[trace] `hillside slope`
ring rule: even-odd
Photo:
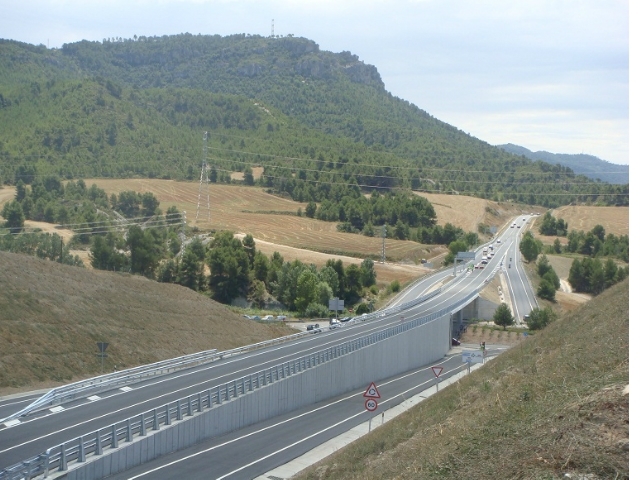
[[[303,201],[322,201],[330,184],[352,184],[376,189],[405,188],[433,192],[461,192],[498,201],[504,199],[550,207],[573,202],[601,201],[628,204],[628,194],[624,187],[596,184],[566,168],[537,162],[507,152],[471,136],[386,91],[377,70],[349,52],[323,52],[314,41],[303,38],[269,38],[240,35],[180,35],[99,42],[81,41],[54,50],[0,39],[0,163],[5,181],[29,180],[33,174],[57,174],[70,178],[93,176],[107,177],[198,178],[202,132],[209,131],[209,160],[223,176],[259,165],[265,168],[262,182]]]
[[[413,479],[417,478],[460,479],[482,479],[629,478],[629,281],[625,280],[493,360],[483,367],[333,455],[296,476],[297,480],[324,479]]]
[[[119,369],[213,348],[225,350],[296,332],[284,326],[263,324],[246,319],[204,296],[181,286],[159,283],[137,276],[71,267],[27,256],[0,251],[0,372],[0,392],[9,393],[11,387],[32,387],[78,379],[80,372],[85,377],[101,373],[101,367],[96,342],[109,342],[104,371],[112,371],[115,365]]]

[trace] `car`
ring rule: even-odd
[[[453,337],[451,342],[453,346],[458,346],[460,345],[460,341],[458,339],[454,338]]]
[[[320,325],[318,324],[308,324],[306,328],[307,330],[312,332],[315,333],[320,330]]]
[[[500,244],[501,243],[501,239],[497,239],[497,242],[496,243]]]
[[[330,330],[337,329],[337,328],[341,328],[343,326],[342,323],[338,322],[336,323],[330,324]]]
[[[274,316],[272,315],[267,315],[261,318],[263,319],[261,320],[266,321],[272,321],[274,320]]]
[[[527,314],[525,316],[524,314],[523,320],[526,324],[530,320],[530,316],[531,315]]]
[[[517,228],[521,228],[521,226],[519,225],[517,225]]]
[[[340,322],[344,323],[348,322],[353,318],[349,316],[341,318],[340,317]]]
[[[514,228],[515,226],[515,224],[512,224],[510,228]]]
[[[340,321],[336,318],[331,318],[329,324],[332,325],[340,323],[338,322]]]
[[[287,317],[284,315],[278,315],[276,318],[276,320],[281,321],[286,321]]]

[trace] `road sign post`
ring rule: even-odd
[[[369,412],[374,412],[377,408],[378,404],[376,400],[377,399],[381,398],[379,391],[377,387],[374,382],[372,382],[367,388],[363,396],[366,400],[365,401],[365,409]],[[369,420],[369,432],[371,431],[371,427],[372,417]]]
[[[431,368],[436,378],[437,393],[439,390],[439,377],[442,371],[443,371],[443,367],[437,366],[432,366]]]
[[[102,342],[97,342],[98,350],[99,348],[99,353],[97,354],[101,359],[101,373],[104,373],[104,358],[107,357],[106,350],[109,344],[110,343]]]

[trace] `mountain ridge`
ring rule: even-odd
[[[629,184],[629,166],[616,164],[588,154],[571,154],[553,153],[546,151],[532,151],[524,147],[510,143],[497,146],[508,152],[518,155],[522,155],[534,161],[542,161],[552,164],[558,164],[570,168],[577,174],[581,174],[592,179],[614,184]]]

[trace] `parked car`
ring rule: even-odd
[[[307,326],[307,331],[312,331],[310,332],[316,333],[320,331],[320,327],[319,324],[310,324],[308,325]]]
[[[279,321],[286,321],[287,317],[284,315],[279,315],[275,318]]]
[[[348,322],[353,318],[349,316],[346,317],[344,317],[340,319],[340,322],[344,323]]]
[[[335,329],[340,328],[342,327],[342,323],[338,322],[336,323],[330,324],[330,327],[328,327],[332,330]]]
[[[460,341],[458,339],[454,338],[452,338],[452,345],[454,346],[458,346],[460,345]]]
[[[263,319],[261,320],[266,321],[272,321],[274,320],[274,316],[272,315],[267,315],[261,318]]]
[[[338,322],[340,321],[336,318],[331,318],[329,324],[332,325],[340,323]]]

